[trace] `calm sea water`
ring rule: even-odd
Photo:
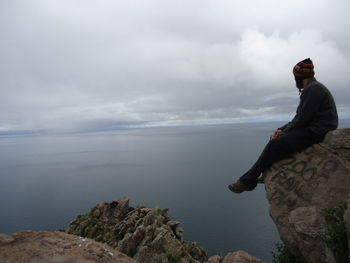
[[[55,230],[65,228],[78,215],[88,212],[91,207],[100,202],[120,199],[127,196],[131,198],[131,205],[157,206],[169,209],[169,213],[172,218],[181,222],[187,241],[196,241],[212,255],[216,254],[223,255],[229,252],[242,249],[268,262],[272,261],[271,253],[279,239],[275,226],[269,215],[268,206],[263,185],[258,186],[257,190],[238,195],[232,193],[227,189],[227,185],[240,177],[258,157],[271,132],[280,123],[238,124],[231,125],[141,129],[94,133],[63,135],[0,137],[0,212],[0,232],[8,234],[24,230]]]

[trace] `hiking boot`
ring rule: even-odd
[[[236,181],[238,182],[229,185],[228,187],[232,192],[237,193],[241,193],[245,191],[250,191],[254,190],[255,186],[251,186],[247,185],[243,182],[240,180]]]

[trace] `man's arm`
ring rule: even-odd
[[[315,85],[313,85],[306,88],[301,95],[300,99],[300,103],[297,109],[296,114],[292,121],[285,125],[280,128],[283,131],[287,131],[295,128],[307,126],[312,120],[319,108],[325,95],[325,93],[323,89]]]

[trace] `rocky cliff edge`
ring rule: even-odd
[[[264,180],[266,191],[266,196],[269,202],[270,215],[275,223],[281,238],[289,250],[293,254],[304,258],[306,262],[312,263],[335,262],[336,254],[325,244],[324,235],[327,230],[327,223],[325,213],[326,209],[337,207],[342,203],[346,203],[349,197],[350,189],[350,128],[332,131],[328,133],[322,143],[314,145],[304,150],[274,164],[269,170],[264,173]],[[348,234],[350,231],[350,221],[349,209],[345,213],[345,224],[348,228]]]

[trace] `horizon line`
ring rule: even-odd
[[[0,137],[13,136],[38,135],[68,134],[81,133],[107,132],[109,131],[147,129],[158,128],[192,127],[207,126],[229,125],[240,124],[269,123],[280,122],[284,122],[287,120],[283,120],[259,119],[261,120],[251,119],[249,120],[223,120],[203,121],[199,120],[193,121],[186,121],[164,122],[151,122],[135,124],[126,124],[113,127],[97,127],[85,128],[81,127],[75,128],[67,128],[59,129],[55,128],[43,129],[24,129],[4,130],[0,130]],[[339,118],[339,120],[350,120],[350,118]]]

